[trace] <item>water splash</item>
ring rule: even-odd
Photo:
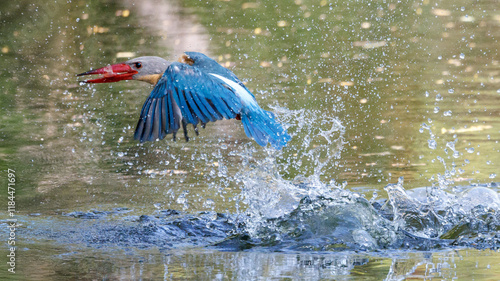
[[[366,200],[363,195],[346,190],[333,180],[327,184],[320,177],[324,168],[340,157],[343,141],[344,127],[334,118],[317,119],[318,114],[309,115],[303,111],[289,111],[277,108],[280,115],[289,125],[289,129],[292,133],[307,130],[307,139],[291,146],[303,157],[292,156],[283,164],[278,161],[286,155],[282,152],[268,150],[265,159],[256,160],[252,157],[254,150],[248,149],[241,155],[243,162],[243,170],[234,177],[244,185],[239,199],[245,206],[245,211],[240,212],[238,220],[243,227],[237,236],[222,243],[218,246],[239,249],[253,247],[263,247],[276,250],[303,250],[326,251],[348,249],[370,250],[382,248],[404,247],[421,249],[449,245],[450,241],[443,239],[457,239],[465,236],[476,239],[480,236],[469,236],[474,233],[488,233],[493,230],[491,235],[495,236],[500,220],[498,216],[500,201],[496,192],[486,187],[475,187],[456,195],[443,191],[453,183],[449,179],[456,174],[454,162],[449,168],[442,157],[436,156],[446,169],[443,175],[438,174],[438,183],[432,186],[408,191],[403,187],[404,181],[401,177],[396,184],[390,184],[385,187],[389,200]],[[315,160],[311,175],[300,174],[289,180],[284,178],[279,172],[299,164],[290,160],[301,161],[306,155]],[[445,153],[452,152],[452,156],[456,158],[455,140],[446,143]],[[422,129],[429,131],[432,141],[434,138],[430,126],[423,124]],[[312,124],[329,124],[329,129],[317,128]],[[498,243],[498,239],[492,239],[493,244]]]
[[[500,201],[497,192],[490,188],[498,185],[468,187],[462,192],[455,194],[433,187],[424,187],[406,191],[403,187],[402,178],[398,183],[389,185],[385,189],[390,197],[386,205],[381,208],[381,212],[389,213],[392,220],[399,228],[413,235],[424,238],[456,239],[461,238],[475,238],[485,233],[492,232],[495,236],[500,226],[500,218],[499,213]]]
[[[188,247],[214,247],[219,250],[234,251],[253,249],[261,251],[327,251],[397,249],[427,250],[445,247],[465,246],[482,249],[500,247],[500,200],[496,191],[500,187],[498,183],[473,187],[455,187],[465,190],[455,195],[432,187],[419,188],[407,191],[403,186],[403,178],[396,183],[386,186],[389,199],[370,202],[361,195],[344,189],[322,186],[323,194],[319,194],[306,183],[296,185],[287,181],[289,190],[297,190],[297,198],[287,197],[293,202],[299,199],[298,193],[307,194],[284,210],[269,208],[255,214],[257,207],[269,207],[264,205],[252,206],[254,213],[224,214],[211,211],[191,214],[169,209],[157,210],[152,215],[133,216],[128,208],[117,208],[111,211],[92,210],[87,212],[73,212],[46,220],[38,221],[36,228],[21,228],[19,233],[26,237],[54,240],[64,244],[98,248],[109,247],[170,249]],[[34,218],[19,216],[19,222],[28,224]],[[270,203],[285,202],[285,198],[274,198]],[[268,198],[267,193],[260,193],[258,198]],[[267,202],[255,199],[250,204]],[[280,180],[273,180],[276,185]],[[276,212],[271,215],[268,210]],[[245,186],[249,189],[255,186]]]
[[[283,152],[269,151],[267,157],[261,160],[256,160],[251,156],[255,151],[248,149],[241,155],[243,170],[234,177],[244,185],[240,196],[241,202],[246,206],[245,211],[240,214],[240,220],[244,227],[235,240],[220,245],[224,247],[250,247],[250,245],[262,247],[276,247],[289,250],[315,250],[374,249],[392,247],[400,238],[393,223],[379,215],[376,210],[364,196],[344,189],[346,184],[338,184],[333,180],[326,183],[321,179],[324,169],[340,158],[340,153],[345,143],[343,138],[344,128],[338,119],[300,110],[292,111],[281,108],[275,108],[282,120],[288,123],[292,135],[299,134],[309,136],[304,140],[290,147],[297,153],[286,159],[285,163],[278,163],[280,158],[286,157]],[[302,166],[301,162],[308,158],[313,159],[311,174],[300,173],[291,180],[283,178],[279,172]]]
[[[322,196],[330,198],[332,190],[340,187],[333,181],[327,185],[322,182],[320,177],[323,173],[323,169],[340,157],[340,152],[345,142],[343,141],[344,128],[338,119],[333,117],[325,117],[310,111],[300,110],[293,111],[279,107],[273,107],[275,111],[283,122],[288,125],[288,129],[291,135],[308,135],[303,141],[289,144],[288,149],[297,152],[286,157],[283,151],[267,150],[267,156],[261,160],[255,160],[252,154],[256,151],[248,148],[239,155],[242,159],[242,170],[234,176],[235,180],[243,184],[243,188],[238,200],[245,205],[246,210],[244,214],[248,233],[255,233],[267,224],[269,219],[273,219],[289,214],[298,207],[304,197],[315,198]],[[280,173],[286,173],[293,169],[308,170],[303,168],[303,162],[312,162],[306,166],[313,167],[310,175],[306,175],[307,172],[300,173],[292,180],[288,180],[282,177]],[[284,157],[285,161],[281,161]]]
[[[284,173],[293,173],[305,176],[314,175],[318,177],[323,174],[328,165],[332,165],[335,160],[340,159],[340,153],[346,143],[344,139],[345,128],[337,117],[331,116],[326,116],[319,111],[309,110],[290,110],[274,105],[273,110],[284,123],[288,124],[288,130],[296,142],[290,143],[287,150],[295,152],[288,156],[280,167]],[[294,138],[296,136],[306,136],[303,138]]]

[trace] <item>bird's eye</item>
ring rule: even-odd
[[[140,62],[136,62],[138,63],[135,63],[135,67],[138,69],[142,67],[142,64]]]

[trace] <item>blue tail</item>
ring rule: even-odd
[[[241,114],[241,119],[244,126],[245,133],[250,137],[254,138],[255,141],[261,146],[266,146],[268,142],[276,149],[280,149],[285,146],[291,138],[287,133],[285,129],[277,122],[273,113],[268,111],[263,110],[259,107],[257,110]]]

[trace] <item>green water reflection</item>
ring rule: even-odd
[[[186,49],[206,52],[236,73],[254,93],[264,109],[277,105],[293,110],[303,109],[319,119],[314,131],[299,130],[296,123],[290,123],[293,140],[277,160],[283,177],[287,179],[313,175],[318,161],[306,154],[316,146],[326,148],[321,160],[329,159],[321,174],[322,181],[348,182],[348,188],[361,187],[368,196],[404,175],[406,188],[434,185],[441,174],[453,185],[498,181],[500,125],[499,92],[500,87],[498,45],[500,18],[495,2],[446,1],[360,1],[354,2],[332,1],[187,1],[55,1],[43,4],[35,1],[1,1],[0,6],[0,54],[4,67],[0,69],[0,116],[0,168],[16,170],[18,211],[25,214],[55,215],[74,210],[105,209],[126,206],[140,214],[163,208],[198,210],[234,211],[241,184],[235,176],[241,168],[241,153],[256,146],[255,162],[267,154],[246,137],[240,124],[233,120],[211,124],[189,143],[165,141],[140,145],[131,139],[139,112],[150,88],[135,82],[80,87],[74,74],[123,60],[132,55],[156,55],[174,60]],[[331,145],[325,138],[309,133],[330,129],[323,121],[336,116],[345,128],[345,134],[335,133]],[[27,261],[34,260],[50,246],[34,244],[25,252]],[[344,140],[339,157],[332,156]],[[306,137],[312,138],[311,146],[303,145]],[[436,149],[429,148],[429,141],[436,141]],[[72,268],[61,268],[63,272],[74,273]],[[6,199],[2,195],[0,204],[6,207]],[[420,131],[424,122],[431,128]],[[218,259],[225,260],[224,255],[215,253]],[[160,262],[153,267],[163,267]]]

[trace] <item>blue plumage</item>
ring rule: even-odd
[[[186,52],[186,63],[174,62],[169,65],[146,101],[141,111],[141,116],[135,132],[134,137],[142,142],[162,139],[168,134],[177,132],[182,125],[187,140],[186,125],[191,124],[196,127],[200,123],[203,127],[206,123],[224,119],[241,118],[246,134],[254,139],[260,146],[266,146],[269,142],[275,149],[282,149],[291,138],[283,127],[276,120],[274,114],[260,108],[253,95],[233,73],[220,65],[215,61],[200,53],[192,52]]]
[[[291,138],[282,127],[275,119],[273,114],[271,112],[265,111],[259,108],[258,110],[252,111],[246,114],[242,114],[241,118],[244,128],[245,132],[248,136],[253,138],[258,144],[262,146],[266,146],[268,142],[276,149],[280,149],[286,145],[286,144]]]

